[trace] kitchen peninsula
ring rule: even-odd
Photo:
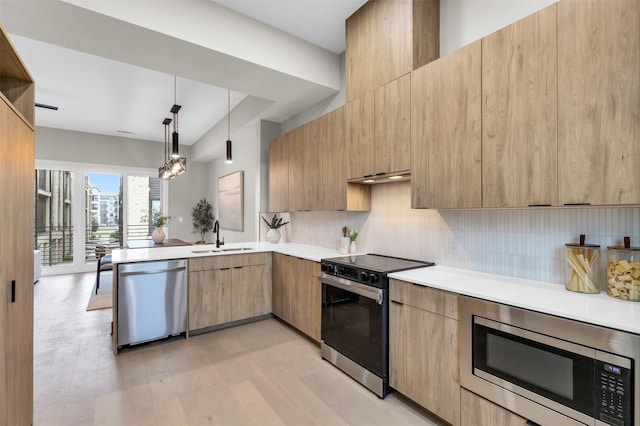
[[[304,300],[319,294],[319,284],[315,279],[313,265],[318,263],[322,258],[339,256],[338,251],[324,248],[294,243],[278,244],[252,242],[230,244],[217,248],[213,245],[195,245],[114,250],[112,254],[114,267],[113,320],[113,346],[115,353],[119,351],[118,334],[119,304],[118,299],[119,271],[126,265],[175,260],[187,260],[187,297],[174,296],[179,299],[186,299],[179,309],[174,300],[166,300],[165,304],[187,312],[186,335],[214,330],[222,327],[265,318],[272,315],[272,297],[292,299],[293,295],[279,297],[278,282],[272,292],[272,253],[296,260],[295,265],[304,265],[310,268],[300,268],[302,275],[296,274],[296,280],[308,285],[309,291],[298,296]],[[284,312],[292,312],[293,308],[280,309],[283,304],[276,303],[273,312],[298,328],[303,328]],[[319,329],[307,332],[314,340],[319,340]],[[288,267],[295,264],[284,262]],[[288,282],[294,281],[283,277]],[[318,303],[318,320],[320,307]]]

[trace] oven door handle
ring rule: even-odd
[[[380,305],[382,305],[384,301],[383,290],[348,280],[337,277],[334,277],[323,273],[318,279],[322,283],[351,292],[356,294],[376,301]]]

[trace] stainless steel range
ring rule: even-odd
[[[388,332],[389,327],[388,274],[401,271],[435,265],[432,263],[371,254],[322,259],[321,264],[322,299],[321,350],[322,357],[332,363],[376,394],[379,398],[384,398],[389,391],[388,380]]]

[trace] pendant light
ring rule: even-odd
[[[177,78],[178,77],[174,76],[174,104],[170,110],[173,115],[173,123],[172,146],[172,152],[171,154],[172,158],[177,159],[179,158],[179,146],[178,123],[178,113],[182,107],[179,105],[177,105]]]
[[[169,157],[169,135],[170,131],[169,126],[172,120],[171,118],[165,118],[162,123],[164,127],[164,163],[158,170],[158,177],[162,179],[168,180],[176,177],[176,175],[171,172],[171,169]]]
[[[226,163],[230,164],[233,162],[232,157],[232,142],[230,139],[230,89],[228,89],[228,116],[227,114],[228,122],[228,138],[226,142]]]

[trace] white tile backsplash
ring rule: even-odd
[[[600,262],[597,277],[603,278],[607,255],[606,246],[621,245],[624,236],[631,236],[632,246],[640,246],[640,207],[577,207],[514,209],[436,210],[410,208],[410,182],[374,185],[372,189],[372,210],[366,213],[342,212],[291,212],[290,241],[338,249],[342,226],[361,230],[357,241],[358,251],[433,261],[439,264],[472,270],[565,284],[565,243],[577,242],[579,234],[584,233],[588,243],[601,245]]]

